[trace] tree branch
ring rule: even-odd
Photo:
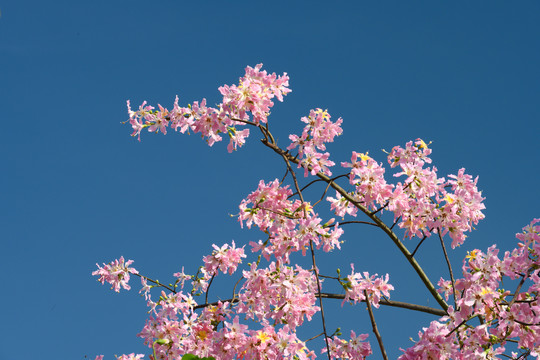
[[[451,265],[448,256],[444,242],[442,237],[440,234],[440,229],[437,231],[440,241],[442,247],[446,262],[448,267],[451,280],[452,287],[454,300],[454,307],[457,307],[456,303],[456,299],[455,282]]]
[[[385,350],[382,340],[382,338],[378,330],[374,317],[370,301],[369,300],[368,295],[366,290],[364,290],[364,295],[366,299],[366,303],[372,326],[372,329],[377,339],[382,355],[385,360],[389,360]]]
[[[315,175],[329,184],[331,181],[331,187],[333,188],[365,214],[385,232],[390,238],[402,253],[416,272],[430,293],[445,312],[448,308],[448,305],[442,297],[437,291],[425,272],[416,260],[405,246],[399,239],[395,233],[379,218],[371,213],[367,208],[357,202],[340,186],[335,183],[326,175],[320,172]],[[262,140],[263,144],[270,148],[283,157],[287,157],[289,161],[298,164],[299,160],[294,158],[275,144],[275,142],[269,142],[265,140]]]
[[[380,299],[379,304],[386,306],[397,307],[430,314],[442,317],[443,316],[447,315],[445,311],[439,309],[426,306],[403,302],[397,301],[392,301],[384,299]],[[319,293],[314,295],[319,298],[322,298],[344,300],[346,295],[342,294],[323,293]],[[214,302],[212,303],[196,305],[193,309],[200,309],[209,306],[218,304],[218,302]],[[232,304],[236,303],[239,301],[236,297],[232,299],[221,300],[221,302],[228,302]]]

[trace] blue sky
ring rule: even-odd
[[[113,360],[114,354],[150,352],[136,336],[147,316],[145,303],[138,295],[137,281],[132,292],[114,293],[90,276],[96,265],[122,256],[134,260],[137,270],[166,282],[183,267],[192,274],[215,242],[245,244],[262,236],[258,232],[242,230],[230,215],[261,178],[269,181],[284,174],[283,164],[252,136],[244,149],[228,155],[225,142],[210,148],[197,136],[143,134],[141,144],[129,136],[131,128],[120,123],[127,119],[126,100],[171,106],[177,93],[184,104],[206,97],[210,104],[219,102],[218,86],[236,83],[247,65],[262,63],[269,72],[289,73],[292,93],[274,107],[269,121],[282,146],[288,145],[288,134],[302,131],[299,119],[317,106],[344,120],[344,135],[328,148],[337,163],[350,160],[350,151],[369,152],[372,157],[385,162],[383,150],[419,138],[432,142],[434,164],[443,176],[465,167],[470,174],[479,176],[479,186],[486,198],[486,218],[451,257],[457,273],[466,250],[497,244],[505,251],[515,245],[514,234],[537,216],[540,193],[538,189],[540,62],[538,2],[466,2],[390,1],[382,3],[312,1],[308,2],[126,1],[40,1],[22,0],[0,3],[0,102],[3,120],[0,235],[0,274],[3,288],[0,305],[4,311],[0,336],[0,360],[40,359],[92,359],[100,353]],[[435,305],[389,240],[373,229],[347,227],[343,252],[319,257],[320,270],[333,274],[337,266],[347,270],[352,261],[358,270],[388,274],[396,289],[391,299]],[[390,357],[395,358],[433,317],[383,307],[375,313]],[[329,326],[371,333],[365,306],[351,307],[328,301]],[[437,243],[426,243],[418,257],[434,281],[447,274]],[[317,317],[304,332],[306,338],[321,331]],[[227,277],[213,295],[229,296]]]

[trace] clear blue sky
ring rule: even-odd
[[[233,240],[242,245],[262,237],[258,232],[241,230],[237,222],[228,216],[261,179],[270,180],[283,175],[283,165],[252,136],[245,149],[228,155],[225,142],[209,148],[196,136],[144,134],[141,144],[129,136],[131,128],[120,123],[127,119],[126,100],[171,106],[177,93],[184,104],[206,97],[211,105],[219,101],[218,86],[236,83],[246,65],[261,63],[271,72],[290,74],[292,93],[274,107],[270,121],[283,146],[288,145],[287,134],[301,131],[299,119],[317,106],[344,120],[344,135],[329,148],[336,163],[349,160],[351,151],[370,152],[371,156],[385,162],[383,150],[419,137],[432,142],[433,159],[442,176],[464,167],[478,178],[486,200],[486,218],[462,247],[452,253],[454,268],[458,273],[465,251],[497,243],[504,250],[515,246],[514,234],[539,214],[538,176],[540,95],[539,2],[529,1],[453,2],[389,1],[378,4],[352,1],[269,2],[237,1],[44,1],[19,0],[0,3],[0,102],[2,113],[1,167],[0,261],[2,324],[0,331],[0,360],[55,359],[83,360],[101,354],[112,360],[115,354],[149,352],[136,335],[146,320],[146,304],[138,295],[138,282],[131,292],[114,293],[90,276],[96,265],[124,255],[140,271],[166,282],[183,266],[192,274],[212,245]],[[346,227],[344,252],[318,258],[322,271],[332,274],[338,266],[345,270],[354,261],[357,269],[388,274],[396,289],[391,299],[436,306],[389,240],[373,229]],[[433,317],[383,307],[375,313],[390,356],[394,358]],[[371,333],[365,306],[351,307],[328,301],[329,326]],[[448,275],[436,242],[423,246],[419,258],[434,281]],[[305,332],[305,338],[320,332],[318,316]],[[376,351],[375,337],[369,336]]]

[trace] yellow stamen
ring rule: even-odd
[[[202,340],[204,341],[208,336],[208,335],[207,331],[203,330],[201,330],[197,333],[197,337]]]
[[[359,154],[362,161],[366,161],[370,159],[372,159],[368,156],[368,152],[364,153],[366,154],[362,153]]]
[[[263,343],[270,339],[270,336],[263,331],[258,331],[256,338],[258,339]]]
[[[468,250],[467,254],[466,259],[469,259],[469,261],[476,259],[476,258],[478,254],[478,250],[476,249],[470,252]]]

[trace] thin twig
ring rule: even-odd
[[[469,321],[479,316],[480,315],[475,315],[467,319],[465,319],[459,324],[450,331],[445,337],[448,337],[457,330],[458,330],[458,328],[465,324]],[[459,333],[456,334],[459,336]]]
[[[372,225],[373,226],[378,227],[378,225],[374,223],[370,222],[362,221],[346,221],[339,223],[340,227],[341,225],[357,223],[364,224]],[[332,224],[327,226],[325,227],[332,227],[336,225],[334,224]]]
[[[284,177],[283,175],[281,182],[280,180],[280,185],[283,184],[283,183],[285,180],[289,171],[287,167],[285,174],[284,173]]]
[[[322,320],[323,330],[325,337],[325,341],[327,349],[327,352],[329,360],[331,359],[330,349],[328,341],[328,336],[327,332],[326,327],[324,312],[322,297],[319,297],[319,302],[321,310],[321,314]],[[310,247],[312,258],[313,267],[315,275],[317,282],[318,291],[320,294],[321,290],[320,279],[318,275],[318,269],[316,265],[315,256],[313,245],[313,240],[310,239]]]
[[[412,252],[412,256],[414,256],[421,245],[428,236],[427,234],[424,234],[424,237],[422,239],[416,247],[414,251]],[[430,229],[428,233],[430,233],[435,229],[433,228],[431,229]]]
[[[323,333],[321,333],[311,338],[306,340],[305,342],[311,341],[325,334]]]
[[[382,338],[378,330],[374,317],[371,305],[369,300],[368,295],[366,290],[364,290],[364,295],[366,299],[366,303],[372,326],[372,329],[377,339],[382,355],[385,360],[389,360],[385,350],[383,343]]]
[[[424,236],[421,240],[417,245],[411,255],[414,257],[417,251],[423,242],[424,242],[427,237],[427,235],[424,235]]]
[[[137,274],[132,274],[142,278],[146,279],[145,280],[157,285],[165,288],[175,294],[177,293],[175,289],[168,286],[159,282],[158,280],[154,280],[143,275]]]
[[[518,294],[525,281],[528,276],[526,277],[523,275],[521,280],[517,287],[513,297],[508,306],[511,307],[516,300]]]
[[[240,282],[243,278],[244,277],[240,277],[236,283],[235,284],[233,288],[233,296],[232,294],[233,298],[231,299],[235,299],[237,294],[235,290],[236,290],[236,288]]]
[[[440,228],[439,231],[437,231],[446,261],[448,267],[451,280],[453,294],[454,300],[454,307],[457,308],[456,299],[455,282],[452,269],[448,255],[446,249],[443,239],[440,233]]]
[[[206,289],[205,296],[205,304],[209,303],[208,302],[208,299],[209,289],[216,275],[215,272],[212,276]]]
[[[337,277],[328,276],[320,274],[319,274],[320,277],[325,278],[336,280],[341,280]]]
[[[247,120],[243,120],[234,118],[231,118],[231,120],[238,122],[244,123],[249,125],[256,126],[257,126],[257,124],[253,122]]]
[[[302,191],[303,191],[313,184],[318,182],[322,182],[324,180],[320,179],[316,179],[312,181],[311,181],[300,189]],[[297,192],[295,192],[289,196],[288,195],[288,199],[293,197],[297,195]]]
[[[540,323],[526,323],[516,319],[513,320],[513,321],[519,324],[526,326],[536,326],[540,325]]]
[[[397,223],[398,223],[401,218],[401,216],[399,216],[394,222],[390,228],[391,231]]]
[[[330,186],[330,185],[333,181],[332,179],[327,185],[320,199],[315,203],[312,205],[314,206],[316,205],[323,200]]]
[[[301,191],[303,191],[315,183],[320,182],[326,182],[322,179],[317,179],[310,181],[308,184],[301,188]],[[330,179],[333,181],[334,181],[342,177],[346,177],[349,175],[347,174],[343,174]],[[290,198],[296,195],[298,193],[294,192],[296,193],[291,194],[288,198]]]
[[[380,305],[402,308],[415,311],[422,312],[438,316],[444,316],[448,314],[444,310],[421,305],[413,304],[404,302],[396,301],[392,301],[385,299],[381,299],[379,302]],[[341,300],[345,299],[345,295],[341,294],[324,293],[320,293],[315,296],[322,297],[332,299],[337,299]]]
[[[375,215],[377,213],[382,210],[389,205],[389,204],[388,200],[385,205],[382,206],[378,209],[371,213],[371,215]]]

